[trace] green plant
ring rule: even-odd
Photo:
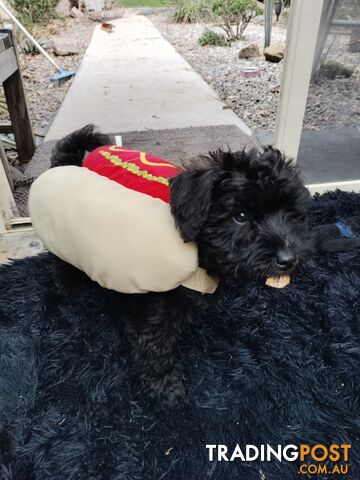
[[[194,23],[211,20],[211,3],[207,0],[172,0],[172,3],[175,7],[174,20],[179,23]]]
[[[21,20],[26,26],[30,26],[34,23],[46,22],[51,18],[55,16],[55,8],[57,4],[57,0],[10,0],[13,7],[19,15]]]
[[[218,26],[223,29],[229,41],[233,41],[242,38],[244,32],[251,20],[257,13],[257,4],[256,0],[215,0],[212,6],[213,13],[215,14],[218,19]]]
[[[225,36],[208,29],[205,29],[201,36],[200,36],[198,41],[201,46],[209,45],[218,46],[223,46],[227,45],[227,42]]]
[[[36,55],[40,53],[39,51],[31,41],[26,40],[24,43],[23,48],[24,52],[28,55]],[[40,44],[42,47],[41,41]]]

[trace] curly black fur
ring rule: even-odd
[[[171,207],[174,218],[185,241],[196,240],[199,248],[200,263],[209,273],[231,279],[235,277],[244,276],[263,280],[270,276],[275,276],[289,272],[308,254],[310,245],[306,216],[309,204],[309,193],[304,186],[294,165],[277,150],[267,146],[262,153],[255,150],[248,152],[224,152],[220,150],[202,159],[202,164],[196,163],[171,181]]]
[[[296,168],[276,150],[268,146],[263,152],[214,152],[191,165],[185,166],[183,171],[170,181],[170,201],[172,213],[184,241],[197,241],[200,265],[223,282],[252,278],[263,281],[268,277],[290,273],[305,257],[309,249],[309,242],[306,215],[309,202],[309,194],[300,179]],[[201,295],[184,288],[169,292],[127,296],[125,300],[129,305],[126,327],[127,337],[132,346],[133,371],[138,379],[153,392],[164,395],[172,401],[184,393],[181,371],[179,367],[179,341],[192,322],[194,308],[210,308],[211,295]],[[73,163],[79,166],[85,150],[106,142],[106,138],[94,132],[92,126],[88,126],[63,139],[55,148],[51,164],[57,166]],[[60,263],[61,270],[67,269],[66,274],[57,275],[59,288],[68,296],[77,282],[75,272],[69,275],[69,268]]]
[[[81,166],[86,152],[90,152],[99,147],[105,145],[109,145],[111,141],[109,136],[95,131],[95,126],[90,124],[68,135],[61,140],[57,142],[52,152],[51,163],[51,167],[71,165]]]

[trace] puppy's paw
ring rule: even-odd
[[[64,297],[69,297],[75,295],[77,291],[83,287],[84,282],[87,278],[85,274],[81,271],[69,264],[54,256],[53,259],[54,268],[53,271],[53,279],[56,290],[58,294]]]

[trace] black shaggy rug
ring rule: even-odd
[[[320,256],[295,275],[290,286],[279,291],[254,283],[234,285],[230,290],[218,292],[217,308],[201,325],[198,332],[183,342],[187,397],[174,407],[139,394],[130,379],[128,353],[121,332],[122,307],[120,297],[93,284],[84,284],[77,298],[65,298],[58,295],[52,281],[52,265],[47,254],[15,262],[0,269],[0,480],[261,480],[287,480],[298,478],[299,462],[221,461],[210,461],[206,444],[224,444],[232,451],[236,444],[247,445],[351,444],[349,474],[338,478],[360,479],[360,382],[359,378],[360,356],[359,327],[360,305],[360,254],[355,251]],[[313,224],[332,222],[340,217],[360,214],[360,195],[337,192],[314,198]],[[321,474],[312,478],[320,479],[339,477]]]

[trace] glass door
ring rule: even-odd
[[[297,0],[293,1],[288,30],[286,62],[284,69],[281,96],[274,143],[291,157],[296,158],[307,184],[312,192],[321,192],[337,188],[348,190],[360,191],[360,0]]]

